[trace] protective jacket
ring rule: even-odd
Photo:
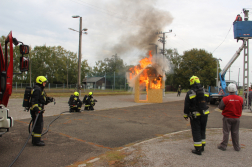
[[[41,111],[43,108],[44,110],[44,105],[47,105],[49,102],[49,100],[44,91],[44,88],[38,84],[36,84],[33,88],[33,89],[31,93],[31,110],[32,110],[36,112]]]
[[[205,146],[206,142],[205,137],[206,139],[205,133],[206,127],[209,111],[208,109],[207,102],[209,99],[209,93],[205,91],[199,83],[196,83],[191,86],[191,90],[188,91],[186,96],[185,99],[184,114],[184,118],[186,118],[190,117],[190,121],[192,132],[194,143],[196,150],[200,150]]]
[[[195,117],[195,116],[199,116],[203,114],[204,115],[209,114],[209,110],[208,109],[207,103],[209,100],[209,93],[204,89],[203,89],[201,85],[197,83],[198,84],[194,84],[191,86],[191,90],[188,91],[185,98],[184,115],[185,119],[186,118],[192,115]]]
[[[50,99],[49,97],[46,97],[46,95],[44,91],[44,87],[42,85],[38,84],[36,84],[33,88],[32,92],[31,93],[31,106],[30,113],[34,124],[37,114],[39,114],[38,118],[33,131],[32,134],[32,142],[33,144],[37,144],[37,143],[41,142],[41,136],[43,128],[43,114],[44,113],[40,112],[43,108],[44,110],[44,105],[48,104]]]
[[[83,101],[85,102],[85,108],[83,109],[88,110],[94,110],[93,106],[95,105],[96,100],[92,98],[94,97],[92,96],[86,96],[86,98],[85,96]]]
[[[79,98],[79,96],[73,96],[72,100],[71,97],[69,98],[71,99],[70,106],[70,112],[72,112],[73,110],[77,110],[75,111],[80,112],[80,110],[82,106],[82,102]]]
[[[82,104],[82,102],[79,98],[78,96],[74,96],[72,103],[72,105],[76,105],[80,103]]]

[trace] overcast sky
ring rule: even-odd
[[[156,50],[148,43],[155,43],[159,45],[158,49],[162,49],[162,45],[158,40],[157,31],[168,32],[171,28],[173,33],[167,33],[166,48],[176,48],[181,55],[186,51],[193,48],[204,49],[215,57],[221,59],[220,64],[222,70],[228,62],[242,44],[241,40],[238,42],[234,39],[233,32],[233,22],[237,14],[244,16],[242,12],[243,7],[250,10],[249,15],[252,21],[252,0],[246,0],[175,0],[81,0],[0,0],[0,19],[1,23],[0,30],[0,34],[5,36],[12,30],[14,37],[32,47],[45,45],[48,46],[57,46],[59,45],[72,52],[78,52],[79,38],[78,32],[69,30],[68,27],[79,31],[79,19],[72,18],[73,15],[78,15],[82,17],[82,28],[88,28],[88,35],[82,35],[82,60],[87,59],[90,66],[94,66],[96,61],[108,58],[117,53],[124,61],[124,63],[136,65],[141,57],[145,55],[149,49]],[[241,86],[243,81],[243,50],[241,54],[230,69],[230,79],[238,81],[238,72],[240,67],[240,76],[239,80]],[[250,58],[250,81],[252,81],[252,58]],[[252,42],[250,40],[249,49],[252,49]],[[229,80],[229,73],[226,73],[226,79]]]

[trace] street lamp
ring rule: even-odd
[[[77,86],[77,92],[81,93],[80,92],[81,86],[81,49],[82,35],[83,31],[87,31],[88,29],[86,28],[82,29],[82,17],[81,17],[77,15],[71,17],[74,18],[80,18],[80,24],[79,31],[76,32],[79,32],[79,45],[78,60],[78,76],[77,83],[78,81]],[[71,28],[68,28],[71,30],[75,31],[77,31]],[[84,32],[84,34],[87,34],[87,32]]]
[[[222,59],[218,58],[220,59],[215,58],[215,59],[217,62],[217,72],[216,85],[218,88],[218,76],[219,76],[218,72],[218,68],[219,60],[222,61]]]
[[[156,51],[155,59],[157,63],[157,47],[159,46],[153,43],[148,44],[151,45],[155,45]]]

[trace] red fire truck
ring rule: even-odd
[[[9,109],[6,108],[8,104],[9,98],[11,96],[12,92],[13,72],[13,43],[15,46],[19,45],[21,55],[20,60],[20,70],[21,72],[28,71],[29,69],[29,60],[26,56],[25,58],[24,55],[29,53],[29,46],[24,44],[16,39],[12,37],[12,32],[10,32],[7,37],[4,44],[4,50],[3,50],[0,42],[0,137],[7,132],[8,132],[10,127],[13,127],[14,123],[14,122],[13,118],[9,116]]]

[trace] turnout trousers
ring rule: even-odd
[[[208,113],[207,115],[203,115],[191,118],[190,119],[192,134],[195,148],[196,147],[201,147],[202,145],[204,146],[206,142],[206,128],[208,117]]]
[[[70,112],[75,112],[73,111],[80,112],[82,105],[82,103],[78,103],[80,104],[70,105]]]
[[[40,141],[41,140],[41,136],[43,128],[43,113],[39,113],[39,115],[33,131],[32,134],[32,143],[36,143]],[[31,110],[32,122],[32,126],[34,126],[34,124],[37,114],[35,114],[35,112]]]

